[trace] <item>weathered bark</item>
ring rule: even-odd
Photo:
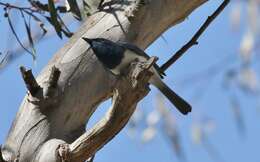
[[[133,110],[138,101],[147,94],[139,90],[137,95],[133,95],[125,96],[125,93],[121,93],[123,96],[113,93],[116,88],[120,92],[124,92],[129,89],[128,82],[123,79],[119,79],[106,70],[97,60],[89,46],[80,37],[103,37],[114,41],[123,40],[134,43],[144,49],[150,44],[163,32],[170,27],[182,21],[195,9],[207,0],[148,0],[141,4],[135,0],[129,0],[120,5],[117,1],[112,5],[103,9],[103,12],[98,12],[88,18],[78,31],[63,48],[59,50],[37,78],[37,82],[41,86],[35,95],[27,93],[13,123],[5,143],[2,148],[3,157],[5,161],[15,161],[16,158],[20,162],[40,161],[44,162],[59,161],[64,158],[66,154],[60,153],[59,148],[68,144],[72,144],[67,147],[72,157],[72,161],[80,162],[85,160],[92,155],[106,143],[114,137],[127,122],[133,111],[125,113],[123,111],[128,109]],[[85,126],[92,114],[100,103],[113,95],[117,109],[109,112],[107,118],[102,119],[97,125],[85,134]],[[55,65],[61,73],[59,77],[58,84],[54,86],[50,86],[50,82],[53,75],[52,69]],[[98,134],[102,132],[110,132],[99,137]],[[143,83],[143,91],[147,92]],[[82,146],[77,142],[82,141]],[[64,156],[59,158],[58,154]]]

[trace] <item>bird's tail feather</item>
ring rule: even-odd
[[[190,112],[191,112],[191,108],[192,109],[189,103],[187,103],[184,99],[179,96],[164,83],[161,79],[154,75],[149,82],[158,88],[168,99],[181,113],[185,115]]]

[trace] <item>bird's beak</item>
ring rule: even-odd
[[[91,45],[92,40],[84,37],[81,38],[87,42],[87,43]]]

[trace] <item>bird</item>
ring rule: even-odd
[[[110,40],[103,38],[90,38],[82,37],[82,39],[88,43],[99,61],[115,75],[122,75],[123,71],[135,60],[142,62],[146,61],[151,57],[147,54],[141,49],[137,46],[133,44],[125,42],[114,42]],[[172,90],[164,83],[162,79],[165,74],[161,72],[159,67],[156,63],[151,69],[153,74],[148,82],[156,87],[181,113],[185,115],[189,113],[192,109],[191,105]]]

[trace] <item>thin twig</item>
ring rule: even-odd
[[[18,46],[17,46],[6,54],[5,57],[0,60],[0,74],[13,62],[20,57],[24,55],[22,55],[25,51],[22,47]],[[40,43],[39,42],[47,39],[48,38],[49,38],[55,34],[55,30],[53,29],[51,25],[50,25],[45,28],[45,30],[49,32],[43,37],[43,36],[40,30],[34,31],[36,32],[32,34],[33,38],[32,39],[34,40],[34,44]],[[65,22],[66,20],[66,24],[71,24],[72,20],[73,20],[69,15],[65,15],[63,19],[64,19]],[[22,42],[22,43],[24,46],[24,47],[28,48],[30,47],[30,43],[27,39]]]
[[[7,16],[8,23],[12,32],[20,46],[27,52],[33,56],[34,56],[34,54],[24,46],[20,40],[20,39],[17,34],[15,30],[12,22],[10,16]],[[8,15],[9,15],[9,11],[11,10],[7,10],[6,13]]]
[[[32,12],[39,12],[39,10],[36,10],[31,7],[22,7],[14,5],[7,3],[0,2],[0,5],[5,7],[10,8],[21,10],[26,10]]]
[[[197,45],[198,43],[198,39],[208,27],[215,19],[224,9],[228,4],[229,4],[230,0],[224,0],[224,1],[216,10],[212,15],[207,18],[207,19],[197,32],[195,34],[189,42],[187,43],[180,49],[165,63],[160,68],[163,73],[165,71],[174,63],[189,49],[194,45]]]

